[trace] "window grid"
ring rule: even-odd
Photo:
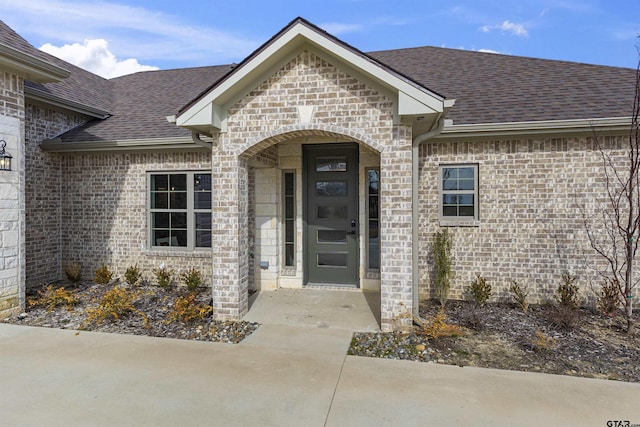
[[[440,219],[460,220],[469,221],[478,219],[478,165],[441,165],[439,176],[440,206]]]
[[[191,250],[211,247],[211,174],[198,172],[166,172],[162,173],[148,173],[149,202],[148,200],[149,246],[155,248],[175,248]]]

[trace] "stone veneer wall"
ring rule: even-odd
[[[23,79],[18,76],[4,72],[0,72],[0,138],[6,142],[6,152],[13,156],[12,163],[12,171],[0,171],[0,319],[24,308],[24,285],[25,281],[24,260],[24,177],[25,173],[24,154],[24,104]]]
[[[508,290],[512,279],[529,288],[531,301],[541,303],[551,300],[564,272],[568,271],[578,276],[582,292],[582,302],[593,302],[592,286],[600,283],[595,274],[594,266],[602,267],[602,263],[589,246],[582,220],[583,211],[589,218],[597,218],[601,206],[606,206],[600,153],[594,150],[592,138],[581,138],[443,142],[424,143],[420,148],[420,259],[419,264],[421,297],[432,297],[432,236],[439,226],[438,165],[473,163],[479,164],[479,221],[477,226],[453,226],[449,228],[453,238],[454,276],[451,291],[451,298],[469,298],[464,293],[479,272],[492,284],[494,299],[511,300]],[[625,141],[606,138],[605,142],[612,148]]]
[[[103,263],[109,266],[121,279],[127,267],[136,264],[144,272],[147,279],[154,280],[151,270],[163,263],[177,273],[196,267],[202,272],[208,286],[212,272],[211,251],[148,250],[147,199],[147,172],[191,171],[196,170],[209,171],[211,167],[211,156],[206,150],[198,152],[110,154],[62,155],[60,161],[62,176],[61,194],[62,204],[61,212],[62,234],[61,242],[63,262],[76,262],[81,265],[84,278],[93,277],[96,268]]]
[[[411,132],[408,126],[393,124],[391,100],[384,95],[313,53],[304,51],[228,109],[227,133],[221,134],[213,144],[213,179],[221,184],[221,191],[214,195],[214,259],[231,261],[214,266],[214,311],[220,318],[238,318],[247,311],[247,258],[243,252],[248,246],[247,237],[246,160],[266,148],[283,141],[308,137],[310,142],[321,136],[341,137],[342,141],[359,141],[381,153],[381,180],[386,184],[381,195],[382,277],[382,329],[410,329],[412,308],[411,251],[411,181]]]
[[[26,286],[30,287],[61,278],[61,267],[63,262],[61,248],[61,211],[62,207],[60,192],[61,181],[60,154],[41,151],[39,145],[43,140],[55,137],[87,122],[87,117],[28,103],[26,106],[25,145],[25,160],[28,173],[26,177]]]

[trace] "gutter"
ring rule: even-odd
[[[413,308],[413,313],[414,318],[419,318],[419,274],[418,267],[419,259],[418,252],[419,248],[418,233],[419,226],[418,222],[419,218],[419,195],[418,191],[419,181],[419,145],[424,142],[439,135],[443,130],[445,123],[444,117],[448,109],[444,109],[446,110],[439,114],[431,130],[414,138],[412,142],[412,278],[413,284],[412,288]]]

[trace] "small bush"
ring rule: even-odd
[[[187,288],[190,293],[195,293],[200,286],[202,286],[203,282],[202,273],[198,270],[193,268],[181,274],[181,279],[184,284]]]
[[[554,307],[550,313],[550,321],[557,326],[563,329],[569,330],[573,329],[576,325],[578,318],[578,313],[575,307],[567,305],[559,305]]]
[[[516,282],[518,281],[513,280],[509,290],[513,298],[518,305],[524,313],[527,313],[529,305],[529,303],[527,300],[528,295],[528,291],[526,287],[522,287]]]
[[[168,269],[163,262],[158,269],[154,269],[153,272],[156,278],[158,285],[165,290],[169,289],[172,283],[173,275],[175,270]]]
[[[600,292],[598,293],[596,305],[599,311],[607,317],[613,317],[619,309],[621,305],[621,301],[617,279],[607,279],[601,286]]]
[[[444,307],[447,301],[450,287],[451,275],[452,257],[451,253],[452,247],[452,240],[446,227],[434,233],[434,238],[433,247],[435,270],[436,282],[436,295],[442,307]]]
[[[576,282],[577,278],[576,276],[572,276],[569,272],[562,274],[562,279],[563,283],[557,288],[556,295],[556,299],[560,306],[564,306],[569,307],[572,309],[576,309],[578,306],[578,293],[579,289],[575,282]]]
[[[135,266],[129,266],[126,270],[124,275],[125,279],[125,280],[128,284],[132,285],[136,284],[141,277],[141,273],[137,265],[133,265]]]
[[[469,293],[473,298],[475,302],[477,307],[483,307],[491,296],[491,284],[487,283],[486,279],[479,274],[478,273],[476,278],[469,287]]]
[[[70,263],[72,264],[66,264],[64,267],[64,271],[66,276],[72,283],[76,284],[80,282],[81,280],[81,268],[79,264],[75,263]]]
[[[537,330],[531,342],[534,350],[538,352],[549,352],[553,350],[556,346],[557,342],[555,338],[547,336],[546,334],[539,330]]]
[[[49,313],[57,307],[62,306],[66,306],[68,311],[73,311],[74,306],[79,303],[79,299],[75,291],[69,291],[62,287],[53,288],[53,285],[49,285],[43,290],[38,290],[38,297],[28,302],[29,307],[42,306],[46,306]]]
[[[448,323],[446,314],[444,312],[444,308],[441,306],[437,313],[427,319],[427,324],[420,324],[420,329],[415,333],[432,338],[460,336],[465,334],[460,326]]]
[[[125,288],[121,286],[116,286],[105,293],[98,303],[98,307],[88,308],[87,311],[88,315],[86,323],[95,323],[98,325],[108,319],[117,320],[131,313],[136,313],[142,317],[147,327],[149,322],[145,314],[139,310],[134,305],[135,301],[140,297],[140,293]]]
[[[211,315],[213,309],[210,305],[198,303],[195,299],[195,294],[191,294],[184,296],[180,296],[176,299],[172,311],[167,315],[167,323],[179,321],[187,323],[192,321],[201,320]]]
[[[111,281],[113,276],[113,272],[104,264],[102,264],[95,272],[95,276],[94,281],[99,284],[109,284]]]

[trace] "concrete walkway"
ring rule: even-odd
[[[640,422],[640,384],[546,375],[345,356],[352,332],[346,328],[283,325],[276,322],[262,326],[241,344],[236,345],[16,326],[0,323],[0,426],[302,426],[590,426],[606,426],[608,420],[629,420],[631,424]]]

